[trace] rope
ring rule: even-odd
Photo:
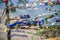
[[[10,0],[9,0],[12,5],[14,3]]]
[[[4,9],[2,14],[1,17],[4,15],[5,9]]]
[[[5,13],[4,15],[5,10],[4,8],[2,15],[1,14],[1,18],[4,18],[5,17]],[[4,16],[4,17],[3,17],[3,16]]]
[[[2,15],[0,17],[1,24],[3,20],[5,17],[5,13],[4,15],[5,10],[4,8]]]

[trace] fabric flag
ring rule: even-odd
[[[35,2],[39,2],[41,0],[34,0]]]
[[[49,6],[51,4],[51,0],[48,0]]]
[[[59,4],[60,2],[60,0],[59,0]]]
[[[52,0],[48,0],[48,3],[52,2],[50,1]]]
[[[58,14],[59,13],[55,13],[56,17]]]
[[[48,24],[48,18],[45,18],[45,23]]]
[[[40,0],[41,3],[44,3],[44,0]]]
[[[59,0],[56,0],[56,4],[59,4]]]
[[[44,0],[40,0],[40,5],[45,5]]]
[[[56,4],[55,0],[53,3],[54,7]]]
[[[44,25],[44,19],[43,19],[39,21],[39,25]]]
[[[37,0],[34,0],[34,2],[37,2]]]
[[[37,0],[37,2],[40,2],[40,0]]]

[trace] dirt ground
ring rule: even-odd
[[[20,32],[15,32],[17,31],[14,32],[12,31],[11,35],[15,35],[11,37],[11,40],[32,40],[32,38],[33,34],[29,34],[26,32],[30,32],[35,33],[37,31],[33,30],[32,30],[20,29]],[[40,37],[41,36],[38,36],[34,35],[33,39],[35,40],[39,39],[37,40],[41,40]]]
[[[55,38],[47,38],[47,39],[41,39],[40,35],[39,36],[36,35],[33,36],[33,34],[30,34],[26,32],[36,33],[36,30],[32,30],[32,29],[29,30],[29,29],[19,29],[20,30],[20,32],[16,32],[17,31],[13,32],[15,29],[12,32],[11,34],[12,34],[11,40],[60,40],[60,37],[55,37]],[[33,36],[33,37],[32,36]]]
[[[45,39],[41,39],[40,35],[38,36],[36,35],[32,36],[34,35],[27,32],[36,33],[36,30],[32,29],[21,29],[15,30],[17,29],[12,29],[11,32],[11,40],[60,40],[60,37],[50,38]],[[4,32],[5,32],[4,29],[6,26],[5,26],[2,24],[0,24],[0,35],[1,38],[1,34],[2,34],[2,37],[3,40],[5,40],[6,37],[7,39],[7,34],[5,33]],[[2,31],[1,31],[1,28],[3,28],[2,30],[3,30],[4,31]],[[3,32],[3,33],[1,33],[1,32]],[[1,40],[1,39],[0,39],[0,40]]]

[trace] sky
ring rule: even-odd
[[[24,14],[28,14],[32,16],[33,17],[34,16],[35,18],[38,14],[39,16],[39,13],[47,13],[45,12],[50,13],[52,11],[45,11],[45,9],[46,7],[50,8],[50,6],[40,6],[38,9],[38,10],[34,10],[32,7],[31,10],[24,10],[26,9],[22,10],[18,9],[15,13],[12,13],[19,16],[19,15]],[[51,9],[54,10],[57,9],[55,10],[60,10],[60,6],[58,5],[59,6],[55,6]],[[16,5],[17,4],[17,0],[12,0],[12,2]],[[28,0],[31,1],[35,1],[33,0]],[[41,9],[42,9],[44,10],[39,10]],[[52,0],[55,1],[57,0]],[[44,0],[46,1],[48,0]],[[1,5],[0,7],[2,7]],[[34,15],[35,14],[37,15]]]

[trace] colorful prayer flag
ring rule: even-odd
[[[39,21],[39,25],[43,25],[44,23],[44,19],[43,19]]]
[[[40,0],[41,3],[44,3],[44,0]]]
[[[60,0],[59,0],[59,4],[60,2]]]
[[[48,24],[48,18],[45,18],[45,23]]]
[[[59,0],[56,0],[56,4],[59,4]]]
[[[49,4],[51,1],[52,0],[48,0]]]

